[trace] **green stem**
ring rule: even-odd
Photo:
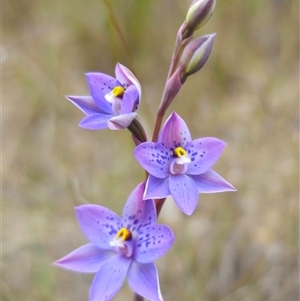
[[[117,18],[115,14],[111,4],[109,0],[103,0],[104,3],[107,9],[108,13],[110,17],[110,21],[111,21],[120,39],[120,41],[127,57],[129,61],[132,61],[132,57],[130,51],[123,34],[119,25],[117,21]]]

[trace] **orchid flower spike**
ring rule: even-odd
[[[112,130],[117,130],[127,128],[138,114],[136,112],[140,104],[141,98],[141,86],[139,82],[132,72],[124,66],[118,63],[115,69],[116,79],[110,76],[102,73],[91,72],[86,74],[87,81],[91,96],[67,96],[66,98],[72,102],[76,106],[87,115],[80,123],[79,126],[89,130],[99,130],[108,128]]]

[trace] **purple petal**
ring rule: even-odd
[[[86,116],[79,124],[79,126],[85,129],[92,130],[99,130],[103,129],[108,128],[108,123],[109,119],[111,119],[113,115],[106,115],[102,114],[98,113],[100,114],[94,114]]]
[[[140,103],[141,95],[141,86],[138,80],[137,79],[130,70],[121,64],[119,63],[117,63],[115,70],[116,78],[123,86],[127,87],[133,84],[136,88],[138,90],[138,94],[139,96],[138,98]]]
[[[118,292],[122,285],[124,281],[129,267],[132,260],[126,256],[116,255],[108,260],[101,266],[94,279],[90,291],[90,301],[106,301],[110,300]]]
[[[135,231],[139,228],[145,225],[152,224],[156,223],[156,211],[153,200],[143,200],[144,189],[145,187],[145,183],[141,183],[133,190],[128,199],[124,207],[122,215],[122,226],[127,228],[131,230],[131,231]]]
[[[137,110],[138,108],[138,92],[135,86],[131,85],[125,92],[121,103],[122,105],[121,110],[121,114],[130,113]]]
[[[78,248],[64,257],[54,262],[55,265],[71,270],[81,272],[92,273],[97,272],[102,264],[112,256],[116,254],[114,251],[104,250],[98,247],[91,243],[82,246]]]
[[[91,96],[66,96],[66,98],[70,101],[78,108],[87,115],[89,115],[97,113],[105,113],[99,108],[98,108],[95,102]]]
[[[101,248],[106,249],[111,249],[109,243],[116,234],[121,227],[121,221],[117,214],[106,208],[98,205],[82,205],[75,208],[78,221],[80,225],[81,229],[87,238],[93,243]]]
[[[171,114],[171,115],[167,120],[164,125],[159,135],[157,142],[160,142],[164,144],[168,150],[172,153],[175,148],[179,146],[185,147],[186,144],[191,141],[191,137],[190,132],[186,124],[182,118],[177,114],[175,112]]]
[[[191,163],[188,165],[188,169],[186,174],[197,175],[203,173],[213,166],[219,158],[226,144],[226,143],[221,140],[214,138],[209,137],[207,138],[200,138],[192,141],[186,146],[186,150],[191,159]]]
[[[159,284],[158,273],[156,267],[154,263],[143,264],[133,261],[129,269],[128,274],[128,281],[131,289],[141,296],[152,301],[163,301],[163,297],[162,297]]]
[[[133,112],[131,113],[115,116],[109,119],[108,124],[109,129],[114,130],[118,130],[127,128],[131,123],[137,115],[137,113]]]
[[[166,253],[169,249],[173,243],[174,239],[174,235],[172,231],[168,226],[155,224],[154,225],[150,225],[140,228],[137,238],[135,250],[134,255],[133,254],[134,259],[141,263],[147,263],[152,262],[160,257]]]
[[[196,185],[197,185],[198,191],[200,193],[214,193],[228,191],[236,191],[236,189],[232,185],[222,178],[219,174],[214,171],[210,169],[204,173],[199,175],[194,175],[190,176],[193,180]]]
[[[150,199],[148,198],[155,199],[164,198],[170,195],[171,194],[169,188],[169,178],[167,177],[163,179],[157,178],[153,176],[149,175],[146,185],[145,193],[144,195],[144,199]]]
[[[98,107],[105,112],[109,113],[107,114],[112,114],[111,105],[104,97],[107,93],[110,93],[113,88],[119,85],[118,81],[112,77],[108,75],[102,73],[98,73],[92,72],[91,73],[87,73],[86,76],[90,92],[90,93]]]
[[[144,169],[150,174],[158,178],[164,178],[168,176],[169,172],[169,164],[170,158],[167,149],[163,145],[159,143],[150,142],[146,142],[137,146],[134,151],[134,154],[137,160]]]
[[[198,190],[196,185],[191,178],[184,174],[178,175],[171,175],[169,178],[169,188],[172,196],[175,202],[181,211],[187,215],[191,215],[194,211],[197,205],[198,199]]]

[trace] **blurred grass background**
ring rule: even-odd
[[[64,95],[88,95],[84,72],[98,71],[114,75],[115,62],[120,62],[135,72],[143,87],[143,98],[139,113],[150,136],[165,80],[177,30],[183,22],[190,0],[89,0],[85,1],[65,0],[12,0],[3,2],[2,89],[3,105],[2,121],[3,129],[3,221],[3,277],[2,298],[6,301],[29,301],[88,300],[88,291],[93,275],[78,274],[54,268],[51,263],[86,242],[74,216],[74,206],[88,202],[102,204],[120,213],[124,202],[133,188],[143,180],[144,174],[131,154],[134,148],[129,132],[87,131],[76,126],[84,115],[65,99]],[[217,32],[217,37],[211,56],[203,69],[187,81],[168,113],[175,110],[187,121],[193,137],[214,136],[227,141],[227,147],[214,169],[234,185],[239,192],[208,195],[202,194],[196,212],[190,217],[184,216],[170,199],[166,202],[159,220],[171,226],[176,234],[175,244],[168,254],[157,261],[164,300],[235,301],[299,301],[299,207],[299,162],[298,151],[299,117],[298,2],[289,0],[218,1],[214,16],[195,36]],[[114,300],[132,300],[132,294],[125,284]]]

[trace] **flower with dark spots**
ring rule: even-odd
[[[98,130],[108,128],[112,130],[117,130],[127,128],[138,114],[136,112],[139,106],[141,99],[141,86],[139,82],[132,72],[124,66],[118,63],[115,69],[116,79],[110,76],[102,73],[91,72],[86,74],[86,76],[90,92],[90,96],[66,96],[71,102],[87,115],[80,123],[79,126],[89,130]]]
[[[71,270],[81,272],[96,272],[90,291],[90,301],[106,301],[112,299],[115,294],[119,291],[127,275],[129,284],[133,291],[149,300],[156,301],[163,301],[160,289],[157,270],[153,261],[165,254],[173,244],[174,236],[170,228],[164,225],[156,224],[156,210],[153,200],[143,200],[145,184],[141,183],[134,190],[129,197],[125,205],[121,218],[116,214],[107,208],[97,205],[82,205],[76,208],[77,218],[81,229],[90,242],[80,247],[54,263],[56,265]]]
[[[197,205],[199,193],[212,193],[237,190],[232,185],[225,180],[211,168],[219,158],[225,146],[224,142],[216,138],[209,137],[192,140],[189,129],[183,119],[174,112],[168,119],[161,130],[157,142],[145,142],[139,145],[135,149],[134,154],[137,160],[141,165],[149,174],[144,195],[144,199],[160,199],[171,195],[181,211],[188,215],[193,213]]]

